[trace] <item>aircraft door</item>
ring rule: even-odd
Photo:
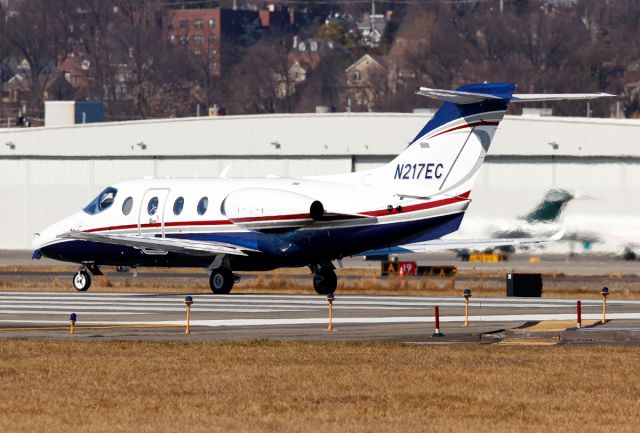
[[[165,238],[165,229],[164,225],[166,204],[170,189],[164,189],[154,188],[146,191],[141,202],[139,211],[138,228],[139,235],[160,235]]]

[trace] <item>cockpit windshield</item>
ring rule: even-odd
[[[108,187],[104,190],[82,210],[90,215],[94,215],[99,213],[105,210],[110,207],[113,203],[115,199],[118,190],[112,187]]]

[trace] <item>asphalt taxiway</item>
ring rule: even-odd
[[[617,342],[640,343],[640,301],[610,299],[608,303],[607,324],[599,324],[602,304],[600,300],[582,300],[583,329],[576,329],[576,300],[544,298],[472,298],[470,305],[470,327],[464,327],[464,299],[447,297],[385,296],[337,296],[333,309],[334,332],[327,332],[329,306],[323,297],[302,295],[232,295],[222,296],[194,294],[191,312],[191,334],[185,335],[186,308],[183,294],[19,292],[0,292],[0,338],[157,340],[164,341],[258,339],[279,339],[345,341],[387,341],[411,343],[481,343],[500,342],[504,344],[541,340],[550,344],[561,342]],[[440,328],[445,337],[434,338],[434,306],[440,308]],[[69,319],[71,312],[78,316],[74,335],[69,334]]]

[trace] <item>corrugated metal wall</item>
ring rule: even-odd
[[[403,150],[427,119],[423,114],[320,114],[229,117],[213,119],[178,119],[50,128],[0,130],[0,249],[28,249],[34,232],[81,208],[103,187],[118,180],[149,175],[162,176],[216,176],[229,164],[228,176],[268,175],[301,176],[338,173],[372,168],[381,165]],[[640,160],[640,122],[627,120],[535,118],[508,117],[503,123],[472,195],[473,201],[468,216],[514,216],[526,214],[550,188],[563,188],[579,192],[588,199],[571,202],[568,211],[608,214],[615,213],[634,215],[640,214]]]

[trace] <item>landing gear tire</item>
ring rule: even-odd
[[[91,284],[91,278],[88,272],[82,270],[75,274],[73,280],[73,285],[76,290],[82,292],[86,291],[90,288]]]
[[[230,293],[235,281],[234,275],[230,269],[222,267],[212,271],[209,278],[210,288],[214,294],[226,294]]]
[[[316,292],[321,295],[327,295],[335,292],[337,285],[337,278],[336,273],[332,270],[324,270],[321,272],[316,272],[313,277],[313,285]]]

